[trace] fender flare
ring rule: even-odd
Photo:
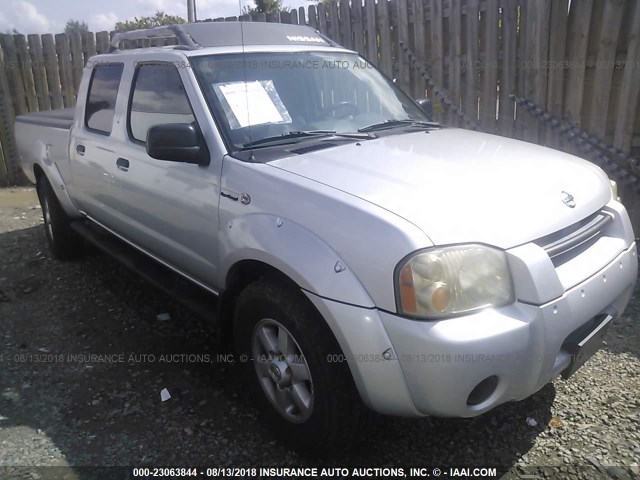
[[[256,213],[237,217],[221,226],[220,245],[220,285],[225,285],[228,273],[236,263],[248,260],[260,261],[278,270],[287,276],[301,288],[318,296],[344,303],[372,309],[376,305],[357,277],[349,268],[347,262],[324,241],[318,236],[306,228],[288,219],[269,214]]]
[[[67,191],[64,180],[57,167],[54,161],[50,159],[47,145],[38,140],[35,147],[38,153],[37,160],[33,166],[35,177],[35,168],[38,167],[41,169],[43,174],[49,182],[57,198],[65,213],[70,217],[81,217]]]

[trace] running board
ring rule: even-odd
[[[136,273],[158,289],[169,295],[193,313],[207,320],[215,322],[217,317],[217,297],[203,288],[189,281],[181,275],[162,265],[147,255],[121,240],[99,226],[85,221],[75,221],[70,224],[74,230],[88,241],[117,260],[126,267]]]

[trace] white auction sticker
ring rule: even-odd
[[[263,82],[257,81],[250,82],[238,82],[215,85],[223,96],[236,119],[238,125],[234,128],[242,128],[250,126],[272,123],[283,123],[291,121],[287,112],[285,119],[274,102],[273,96],[276,95],[276,101],[282,105],[281,101],[277,93],[273,87],[273,81],[267,81]]]

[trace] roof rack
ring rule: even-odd
[[[202,48],[199,44],[195,42],[189,34],[179,25],[170,25],[168,26],[163,26],[146,29],[135,30],[133,31],[116,33],[112,38],[109,53],[119,50],[119,45],[121,41],[128,41],[166,37],[176,37],[178,41],[178,45],[186,49],[193,50]]]

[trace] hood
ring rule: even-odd
[[[510,248],[555,232],[588,216],[606,204],[611,196],[608,178],[601,169],[586,161],[568,154],[533,144],[503,137],[454,128],[395,135],[277,160],[268,164],[343,191],[397,214],[422,229],[435,245],[472,242],[484,243],[502,248]],[[573,197],[575,204],[573,208],[565,204],[567,193]]]

